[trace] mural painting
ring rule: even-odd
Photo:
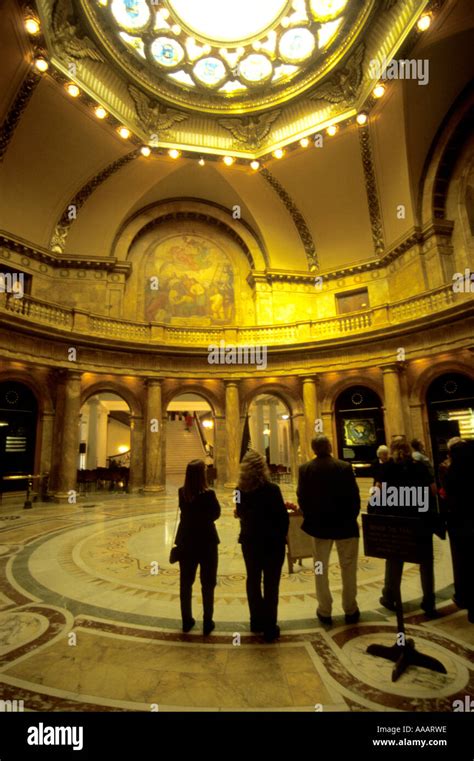
[[[146,267],[146,291],[145,312],[147,321],[184,323],[191,318],[197,324],[226,324],[234,322],[235,313],[234,273],[229,258],[214,242],[200,236],[181,234],[160,243],[148,257]],[[151,289],[149,285],[151,278],[158,278],[158,290]]]

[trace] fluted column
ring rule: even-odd
[[[144,478],[144,442],[143,417],[131,414],[130,418],[131,436],[130,471],[129,482],[129,492],[133,493],[137,492],[143,488]]]
[[[162,395],[161,380],[153,379],[147,380],[147,411],[145,427],[145,494],[151,494],[159,492],[165,488],[162,479]]]
[[[258,401],[255,405],[256,423],[256,430],[257,434],[255,443],[253,442],[255,450],[265,457],[265,452],[264,425],[264,405],[262,401]]]
[[[400,383],[400,370],[397,364],[382,366],[385,402],[385,426],[386,438],[388,445],[392,441],[394,437],[406,435],[406,431],[402,405],[402,397]]]
[[[315,434],[315,420],[320,417],[318,410],[317,387],[315,378],[311,377],[307,377],[303,379],[303,398],[305,425],[305,437],[306,455],[309,460],[313,454],[311,446],[311,442]]]
[[[241,439],[240,432],[240,414],[239,393],[238,384],[233,381],[226,382],[226,406],[225,410],[226,428],[226,486],[234,488],[237,482],[239,472],[240,450]]]
[[[98,465],[98,437],[99,433],[98,429],[99,425],[99,399],[96,397],[92,397],[88,402],[89,417],[88,435],[88,439],[86,455],[86,468],[92,470],[96,469]]]
[[[278,428],[277,403],[276,399],[269,402],[269,420],[270,434],[269,438],[270,456],[270,463],[277,465],[280,461],[279,433]]]
[[[214,419],[215,426],[214,429],[214,463],[217,473],[217,485],[223,487],[226,481],[226,469],[227,465],[226,461],[227,457],[226,452],[226,421],[224,417],[216,415]]]
[[[61,437],[57,477],[57,486],[54,497],[57,502],[67,502],[71,491],[76,489],[79,448],[79,421],[81,402],[81,373],[75,372],[69,372],[64,378],[58,390],[63,397],[62,404]]]

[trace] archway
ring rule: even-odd
[[[461,373],[452,372],[441,375],[432,381],[427,390],[426,398],[431,442],[434,461],[437,466],[445,459],[447,452],[447,443],[450,438],[457,436],[467,439],[474,439],[474,380]]]
[[[1,492],[9,492],[27,490],[27,480],[17,476],[35,475],[35,459],[37,435],[38,413],[38,402],[34,393],[27,385],[17,381],[5,381],[0,384],[0,470]],[[34,487],[38,489],[38,484],[34,482]]]
[[[169,401],[166,412],[166,485],[178,486],[182,484],[188,462],[194,459],[204,459],[207,465],[208,481],[212,486],[216,478],[215,455],[215,428],[216,422],[214,409],[206,398],[198,393],[179,393]]]
[[[249,447],[257,451],[265,457],[274,480],[291,480],[291,476],[294,469],[294,457],[293,434],[291,419],[291,412],[287,405],[280,397],[270,393],[263,393],[254,397],[249,406],[244,428],[242,444],[242,456]]]
[[[78,480],[79,490],[83,492],[99,490],[106,490],[112,492],[122,492],[127,491],[130,478],[131,458],[131,411],[128,403],[118,394],[104,391],[93,394],[82,404],[80,416],[80,443],[78,469]]]
[[[376,459],[376,451],[378,446],[385,443],[385,435],[381,400],[376,392],[364,385],[355,385],[344,390],[337,398],[335,405],[336,426],[338,450],[338,456],[352,464],[358,476],[369,476],[372,461]]]

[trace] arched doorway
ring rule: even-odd
[[[27,490],[27,480],[15,478],[9,480],[8,476],[34,475],[37,432],[38,410],[38,405],[36,397],[29,387],[19,381],[5,381],[0,384],[0,475],[2,492],[9,492]]]
[[[335,408],[338,454],[340,459],[348,461],[354,466],[356,474],[360,476],[370,476],[370,467],[372,462],[376,457],[376,451],[378,446],[385,443],[385,434],[381,398],[371,389],[362,385],[349,387],[339,395],[336,401]]]
[[[117,394],[109,392],[99,392],[89,397],[81,407],[80,420],[80,441],[78,471],[78,480],[79,490],[83,492],[106,490],[110,492],[127,492],[130,474],[131,454],[131,441],[130,408],[127,402]]]
[[[271,394],[258,394],[250,403],[242,440],[242,456],[249,447],[257,451],[265,457],[269,466],[272,477],[276,480],[290,480],[294,465],[293,460],[294,454],[291,412],[287,405],[278,396]]]
[[[457,436],[467,439],[474,439],[474,380],[463,374],[454,372],[441,375],[433,381],[428,388],[426,398],[431,442],[434,462],[437,465],[445,459],[447,452],[447,443],[450,438]]]
[[[166,415],[166,481],[167,485],[177,486],[182,485],[187,465],[192,459],[204,459],[207,465],[208,481],[212,486],[216,478],[215,457],[215,417],[213,408],[204,397],[196,393],[183,393],[177,395],[168,403]]]

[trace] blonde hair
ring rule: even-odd
[[[238,489],[245,491],[251,491],[269,482],[270,482],[270,473],[265,458],[257,452],[250,449],[245,455],[241,463]]]

